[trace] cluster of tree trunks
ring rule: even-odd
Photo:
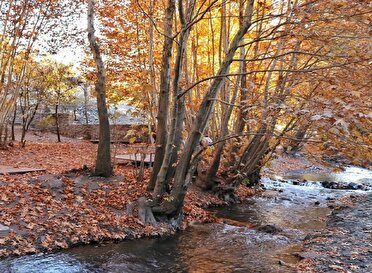
[[[250,27],[252,18],[254,1],[252,0],[247,3],[239,29],[233,38],[227,50],[223,61],[218,72],[213,80],[202,101],[197,112],[188,137],[185,142],[183,149],[181,149],[182,132],[182,128],[184,120],[185,96],[186,92],[180,88],[179,83],[181,77],[185,43],[187,42],[188,34],[196,19],[199,15],[195,16],[195,1],[188,1],[186,8],[182,2],[178,2],[178,12],[180,16],[181,28],[177,43],[177,54],[174,68],[173,93],[172,99],[173,103],[171,107],[169,132],[166,141],[159,140],[158,152],[155,157],[155,162],[163,162],[158,172],[154,169],[152,175],[152,181],[155,181],[155,185],[152,199],[149,204],[155,214],[167,215],[169,217],[178,217],[180,214],[187,188],[190,183],[198,162],[199,150],[203,148],[199,144],[205,130],[209,121],[215,105],[216,98],[224,83],[224,77],[228,72],[236,52],[244,36]],[[172,20],[171,14],[175,9],[175,1],[169,1],[168,4],[166,25],[170,25]],[[163,60],[169,60],[168,55],[172,45],[165,40],[163,54]],[[166,120],[167,113],[161,116],[162,113],[158,113],[158,119],[162,120]],[[169,91],[166,91],[163,99],[169,101]],[[166,191],[169,186],[170,189],[168,194],[165,198]],[[162,67],[169,69],[169,63]],[[161,111],[168,112],[167,108]],[[206,9],[205,14],[212,5]]]

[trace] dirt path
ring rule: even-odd
[[[367,273],[372,272],[372,193],[365,196],[356,198],[351,198],[351,202],[350,206],[342,207],[333,211],[328,220],[326,229],[309,235],[304,245],[304,253],[301,254],[305,259],[301,261],[298,267],[298,272],[324,272]]]
[[[26,145],[29,143],[53,143],[57,142],[57,135],[54,133],[46,131],[42,131],[35,129],[31,128],[26,134],[25,141],[26,139]],[[66,137],[61,135],[61,141],[64,143],[80,143],[84,142],[83,140]],[[21,137],[21,134],[22,130],[20,126],[15,126],[15,138],[16,142],[20,141]]]

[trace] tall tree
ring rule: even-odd
[[[106,102],[106,93],[105,89],[106,77],[105,67],[102,58],[99,44],[95,35],[94,19],[95,11],[95,0],[88,0],[88,37],[92,53],[96,64],[97,72],[97,81],[95,85],[97,94],[97,106],[99,118],[99,140],[95,170],[95,174],[101,176],[108,177],[112,175],[112,170],[110,146],[110,128],[107,109]]]
[[[156,180],[162,164],[166,150],[168,130],[169,101],[170,85],[170,66],[172,53],[173,41],[173,18],[175,10],[175,0],[169,0],[165,15],[164,24],[164,41],[162,57],[162,68],[160,78],[160,91],[158,103],[157,125],[156,132],[156,149],[153,169],[148,187],[149,190],[153,190],[155,186]]]
[[[180,15],[181,27],[181,31],[178,38],[177,49],[177,54],[175,59],[174,74],[172,85],[173,96],[172,97],[173,101],[172,106],[171,119],[166,142],[165,153],[160,171],[157,176],[156,184],[154,192],[154,199],[156,200],[163,195],[174,172],[174,165],[177,158],[177,154],[181,147],[185,107],[184,97],[178,98],[181,91],[180,85],[180,81],[182,77],[186,44],[189,36],[191,19],[192,20],[195,7],[195,1],[194,0],[187,2],[186,9],[182,2],[178,2],[178,10]]]

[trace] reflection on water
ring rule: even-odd
[[[313,206],[314,200],[311,202],[311,197],[307,194],[300,197],[293,197],[297,200],[289,199],[286,193],[284,199],[282,199],[280,193],[274,198],[255,198],[245,204],[232,206],[225,209],[216,210],[217,216],[251,223],[257,226],[272,224],[287,229],[297,229],[305,231],[310,230],[323,228],[325,226],[324,219],[330,212],[329,208],[325,206],[325,200],[321,206]]]
[[[324,228],[325,218],[330,211],[326,204],[328,199],[338,197],[351,192],[326,189],[313,184],[308,187],[300,186],[264,179],[263,182],[268,190],[264,196],[252,198],[248,203],[213,210],[216,216],[252,224],[258,227],[268,225],[274,225],[280,228],[279,232],[271,234],[244,227],[238,227],[225,224],[206,224],[193,226],[184,231],[172,236],[153,239],[144,239],[100,246],[84,246],[52,254],[42,254],[4,260],[0,262],[0,273],[69,273],[102,272],[106,273],[139,272],[240,272],[248,273],[269,272],[294,272],[292,267],[279,265],[278,261],[281,260],[288,264],[293,264],[298,260],[291,254],[300,250],[300,244],[306,233],[312,230]],[[357,173],[362,173],[359,169],[351,175],[355,178]],[[363,174],[365,179],[371,176],[369,172]],[[280,190],[271,192],[276,194],[269,194],[271,189]],[[353,194],[359,193],[354,190]]]
[[[4,261],[0,263],[0,272],[21,272],[38,273],[42,272],[47,273],[69,273],[92,272],[89,267],[85,267],[78,263],[75,258],[61,253],[45,255],[41,254],[23,257]]]
[[[252,229],[218,224],[206,224],[204,225],[197,225],[172,237],[153,239],[146,239],[98,247],[90,246],[76,248],[68,251],[45,255],[37,255],[5,261],[0,264],[0,272],[44,273],[95,272],[230,272],[290,272],[283,269],[277,264],[277,260],[273,256],[278,250],[289,245],[289,239],[281,235],[262,234]]]

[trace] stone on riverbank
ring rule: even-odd
[[[3,226],[5,225],[0,224],[0,237],[4,237],[8,235],[10,231],[10,228],[7,226]]]

